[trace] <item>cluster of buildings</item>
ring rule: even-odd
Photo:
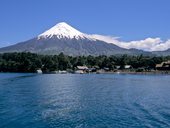
[[[105,67],[101,69],[97,66],[92,67],[90,68],[86,66],[77,66],[75,70],[76,71],[52,71],[48,73],[53,74],[60,74],[73,73],[78,74],[93,73],[103,73],[110,72],[110,69],[106,67]],[[133,69],[131,65],[125,65],[124,67],[124,71],[125,69],[126,71],[132,69]],[[121,66],[115,66],[115,70],[113,71],[117,71],[121,69]],[[37,72],[38,73],[40,74],[43,73],[41,69],[38,69]]]
[[[123,67],[123,71],[121,66],[115,66],[115,67],[114,71],[110,71],[110,69],[106,67],[105,67],[101,69],[97,66],[95,66],[91,68],[90,68],[86,66],[77,66],[75,70],[73,71],[53,71],[48,73],[55,74],[62,74],[73,73],[78,74],[93,73],[100,73],[113,72],[117,72],[121,71],[130,72],[132,71],[133,73],[134,70],[132,66],[130,65],[126,65]],[[155,71],[170,71],[170,61],[165,61],[167,62],[163,62],[160,64],[156,64]],[[137,72],[150,71],[145,69],[147,68],[140,68],[139,69],[135,69]],[[39,69],[38,68],[37,73],[41,73],[39,74],[43,73],[41,69]]]
[[[170,60],[168,61],[160,63],[162,64],[157,64],[156,66],[156,70],[162,70],[166,71],[170,70]]]

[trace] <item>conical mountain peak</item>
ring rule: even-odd
[[[87,35],[77,30],[71,26],[64,22],[60,22],[62,23],[59,23],[54,26],[48,30],[38,36],[39,38],[43,37],[41,38],[49,38],[56,37],[60,39],[62,38],[66,38],[73,39],[73,38],[77,39],[81,38],[85,38],[85,35]]]

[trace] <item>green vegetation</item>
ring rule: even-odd
[[[58,55],[40,55],[32,53],[3,53],[5,54],[0,54],[0,72],[36,72],[37,69],[42,69],[43,72],[47,72],[61,70],[75,70],[76,67],[85,65],[89,67],[98,67],[101,69],[106,68],[110,68],[108,69],[113,70],[117,67],[115,66],[120,66],[121,69],[123,69],[125,65],[131,65],[137,71],[142,71],[143,69],[141,68],[155,69],[155,65],[167,60],[170,60],[170,56],[164,57],[160,57],[142,56],[144,55],[136,56],[130,56],[126,55],[118,56],[95,56],[97,57],[91,56],[81,56],[75,57],[64,55],[65,54],[61,53]]]

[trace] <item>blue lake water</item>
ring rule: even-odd
[[[15,74],[5,73],[7,74],[0,73],[0,128],[134,128],[170,128],[170,76],[166,75],[138,75],[104,74],[86,74],[82,75],[74,74],[48,74],[44,75],[30,74]]]

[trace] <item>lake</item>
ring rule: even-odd
[[[170,128],[170,75],[139,75],[117,74],[48,74],[40,75],[36,74],[2,73],[0,75],[0,128]]]

